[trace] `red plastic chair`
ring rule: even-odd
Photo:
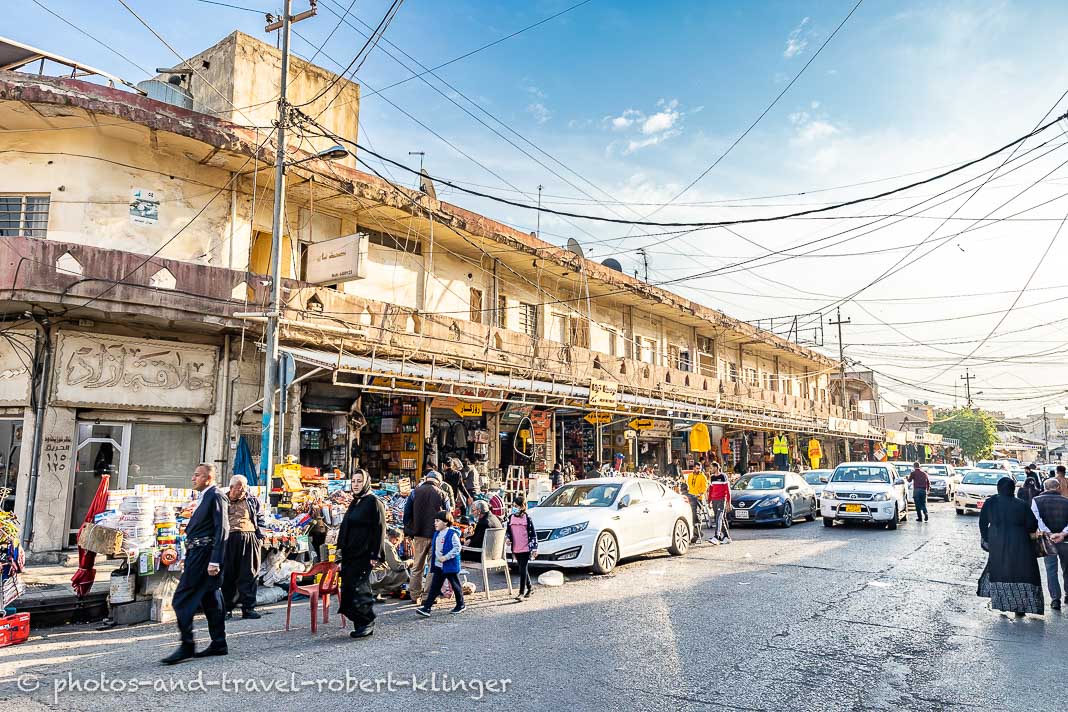
[[[309,596],[310,602],[311,624],[311,634],[317,633],[317,614],[319,601],[322,600],[323,623],[329,623],[329,610],[331,594],[340,597],[340,592],[338,583],[339,569],[338,564],[329,562],[315,563],[308,571],[291,573],[287,607],[285,630],[289,631],[293,596],[299,593]],[[299,578],[311,577],[321,575],[320,580],[316,583],[301,586],[296,584]],[[341,615],[341,626],[345,627],[345,617]]]

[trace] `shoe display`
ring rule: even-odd
[[[165,665],[172,665],[188,659],[192,659],[195,655],[195,649],[193,644],[183,644],[172,654],[162,659],[161,663]]]
[[[195,653],[194,657],[199,658],[203,658],[215,656],[224,656],[228,654],[228,650],[227,646],[216,646],[213,644],[202,650]]]

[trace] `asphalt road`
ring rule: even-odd
[[[909,522],[896,531],[804,523],[789,529],[765,528],[736,531],[734,545],[697,547],[682,559],[657,554],[624,564],[611,576],[570,575],[563,588],[538,587],[533,598],[522,603],[474,600],[465,613],[451,617],[442,606],[430,621],[417,618],[410,605],[384,604],[374,638],[352,641],[334,618],[312,638],[307,627],[307,602],[298,613],[299,628],[284,633],[284,604],[260,621],[236,621],[229,626],[230,656],[165,668],[156,662],[177,645],[173,625],[143,625],[101,632],[88,625],[40,631],[27,644],[0,649],[0,710],[288,710],[363,706],[408,710],[474,709],[765,710],[1060,710],[1068,697],[1063,661],[1068,645],[1068,616],[1059,612],[1017,620],[988,610],[986,600],[975,597],[975,583],[983,563],[975,517],[957,517],[948,505],[935,504],[930,523]],[[468,690],[433,692],[463,680]],[[487,689],[491,682],[504,691],[478,693],[479,682]],[[412,690],[413,676],[428,689]]]

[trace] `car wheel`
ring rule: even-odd
[[[817,506],[816,501],[814,498],[811,502],[811,507],[809,512],[805,519],[810,522],[815,521],[817,514]]]
[[[785,528],[792,526],[793,522],[793,515],[792,506],[788,501],[784,506],[783,514],[783,518],[781,524],[782,527]]]
[[[612,571],[618,562],[619,556],[618,544],[614,535],[609,532],[602,532],[597,539],[595,546],[593,566],[592,568],[594,573],[599,575],[603,575]]]
[[[956,509],[956,514],[959,516],[963,516],[965,513],[963,509],[957,508]]]
[[[829,528],[833,527],[835,522],[834,518],[828,517],[823,517],[823,523],[825,527]]]
[[[689,527],[683,518],[676,521],[673,531],[672,540],[672,545],[668,548],[668,552],[674,556],[680,556],[685,554],[688,550],[690,539]]]
[[[895,504],[894,514],[891,520],[886,524],[886,528],[892,530],[897,530],[900,518],[900,513],[898,505]]]

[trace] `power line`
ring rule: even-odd
[[[89,32],[83,29],[66,18],[48,7],[38,0],[31,0],[37,5],[44,10],[91,40],[102,47],[138,69],[148,76],[152,76],[154,73],[145,68],[127,56]]]

